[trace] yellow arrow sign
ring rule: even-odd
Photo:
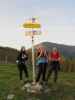
[[[24,23],[23,26],[25,28],[41,28],[41,25],[38,23]]]

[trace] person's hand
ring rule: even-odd
[[[60,64],[64,64],[65,61],[62,57],[60,60]]]
[[[19,62],[17,59],[16,61],[17,65]]]

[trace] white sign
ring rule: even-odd
[[[30,31],[26,31],[25,34],[27,36],[38,35],[40,35],[42,33],[39,29],[39,31],[34,31],[36,30],[32,31],[34,30]]]

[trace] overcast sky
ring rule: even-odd
[[[34,17],[39,18],[40,22],[42,26],[42,35],[35,37],[35,44],[43,41],[47,41],[52,42],[64,44],[73,45],[75,46],[75,0],[0,0],[0,46],[7,46],[20,49],[19,48],[23,45],[27,48],[31,47],[31,40],[30,38],[25,36],[24,31],[21,26],[27,18],[30,18],[34,16]]]

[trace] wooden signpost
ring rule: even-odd
[[[30,36],[32,40],[32,59],[33,73],[33,82],[35,85],[35,64],[34,51],[34,36],[36,35],[40,35],[41,33],[42,32],[38,30],[41,29],[41,25],[36,18],[32,18],[31,20],[27,20],[23,25],[23,28],[27,29],[29,31],[26,31],[25,35],[28,36]]]

